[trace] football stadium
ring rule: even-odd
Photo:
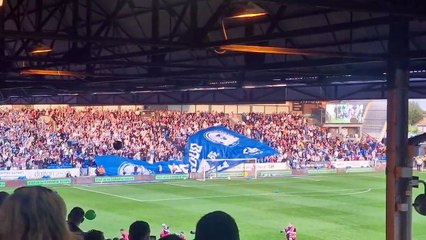
[[[321,173],[300,177],[271,178],[252,180],[233,179],[229,180],[209,180],[204,182],[187,180],[171,181],[150,184],[110,185],[54,187],[66,200],[68,206],[78,205],[85,209],[96,209],[97,218],[92,221],[87,221],[82,224],[83,229],[101,229],[107,237],[119,236],[119,229],[129,225],[136,219],[143,219],[150,222],[152,235],[159,235],[162,223],[167,223],[173,232],[185,232],[189,240],[194,238],[188,233],[195,228],[195,224],[201,216],[208,212],[221,209],[234,217],[240,230],[240,239],[283,239],[284,235],[279,231],[290,222],[298,227],[298,238],[311,240],[328,239],[357,239],[361,235],[366,239],[385,239],[385,180],[384,173],[349,173],[342,175]],[[426,235],[423,216],[413,213],[413,239],[424,239]],[[426,177],[423,172],[419,177]],[[419,194],[420,190],[414,192]]]
[[[0,240],[240,240],[275,239],[295,240],[356,239],[416,240],[426,239],[426,100],[426,4],[424,0],[147,0],[0,0]]]
[[[379,114],[386,115],[383,111],[374,111],[374,106],[383,106],[383,101],[363,101],[369,110],[360,117],[361,125],[352,125],[351,131],[334,132],[335,122],[324,123],[322,127],[309,122],[309,118],[296,113],[277,112],[273,113],[250,112],[239,115],[205,111],[179,112],[169,110],[145,111],[136,108],[121,110],[119,106],[95,107],[68,107],[53,105],[37,105],[20,107],[4,105],[0,112],[2,116],[1,147],[5,157],[0,164],[0,184],[8,194],[23,186],[45,186],[51,188],[63,198],[68,209],[79,207],[86,212],[95,211],[79,227],[86,231],[93,229],[102,231],[106,239],[121,236],[120,229],[126,229],[136,220],[144,220],[150,224],[151,236],[159,237],[165,223],[171,234],[183,233],[191,240],[198,220],[206,213],[221,210],[231,215],[237,223],[241,239],[282,239],[286,236],[282,231],[290,223],[298,228],[297,236],[302,239],[355,239],[361,232],[367,239],[383,239],[385,235],[386,175],[386,146],[375,137],[368,135],[357,138],[357,127],[368,126],[368,120],[371,115],[377,120]],[[421,215],[413,210],[413,239],[421,239],[426,236]],[[425,177],[423,150],[421,146],[413,161],[412,170],[421,179]],[[413,191],[413,197],[422,194],[424,190],[421,186]]]

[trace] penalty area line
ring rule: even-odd
[[[329,196],[341,196],[358,195],[367,193],[373,190],[371,189],[373,188],[370,188],[360,191],[347,192],[331,191],[321,191],[309,193],[310,192],[302,192],[298,193],[294,192],[284,192],[282,193],[288,197],[310,197]],[[350,189],[346,189],[346,191],[348,190]]]
[[[83,191],[95,193],[113,197],[118,198],[134,201],[141,202],[150,202],[171,201],[186,200],[203,199],[207,199],[224,198],[243,197],[248,196],[246,197],[255,196],[262,196],[273,195],[276,193],[269,193],[247,194],[238,194],[232,195],[214,196],[210,196],[188,197],[181,197],[169,198],[147,199],[140,199],[123,196],[105,192],[89,189],[87,189],[79,187],[72,187],[72,188]]]
[[[313,181],[318,182],[322,180],[319,179],[313,179],[312,177],[308,176],[303,177],[299,176],[293,176],[290,178],[301,179],[309,181]]]
[[[163,182],[163,184],[174,186],[187,188],[191,188],[194,186],[190,186],[186,185],[173,182]]]
[[[371,191],[372,189],[373,188],[369,188],[363,191],[353,192],[345,193],[341,193],[335,195],[354,195],[367,193]]]
[[[256,180],[243,180],[245,181],[235,180],[217,179],[204,181],[202,180],[198,180],[190,182],[161,182],[161,184],[165,184],[167,185],[188,188],[194,188],[217,187],[223,187],[225,180],[226,182],[225,186],[240,186],[258,184],[262,185],[263,184],[281,184],[285,183],[300,184],[305,181],[296,181],[300,179],[308,181],[319,182],[323,180],[318,179],[314,179],[311,177],[308,176],[304,177],[289,177],[284,180],[291,179],[296,180],[292,182],[283,182],[283,179],[276,179],[273,181],[263,181],[267,179],[260,178]],[[214,183],[210,181],[215,181],[217,180],[222,181]],[[235,181],[235,183],[231,182]]]

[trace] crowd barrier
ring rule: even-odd
[[[26,179],[30,179],[53,178],[65,178],[69,174],[72,176],[80,176],[80,169],[72,168],[69,168],[65,169],[46,169],[24,170],[1,170],[0,173],[0,180],[5,180]]]
[[[168,174],[146,175],[111,176],[94,176],[74,177],[64,178],[62,173],[56,172],[51,176],[60,176],[59,178],[29,179],[4,179],[0,180],[0,188],[9,187],[15,187],[41,185],[41,186],[58,185],[73,185],[108,184],[116,184],[133,183],[150,182],[184,180],[189,178],[194,179],[201,179],[203,175],[199,173],[185,174]],[[336,168],[328,169],[324,168],[318,169],[282,169],[282,166],[270,163],[260,163],[256,165],[262,166],[258,174],[259,178],[266,177],[292,176],[323,174],[342,174],[354,172],[364,172],[383,171],[385,167],[382,165],[375,168]],[[235,171],[221,172],[219,177],[239,177],[244,175]],[[39,170],[40,172],[51,173],[52,170]],[[25,170],[21,170],[19,171],[15,171],[15,174],[20,173]],[[72,169],[77,171],[80,173],[79,169]],[[39,176],[37,173],[31,176]],[[11,172],[8,176],[13,176]],[[29,171],[36,171],[34,170],[26,170]],[[1,173],[6,171],[0,171]],[[59,169],[54,170],[58,171]]]
[[[372,163],[371,161],[334,161],[330,163],[336,168],[364,168],[369,167],[373,164]]]

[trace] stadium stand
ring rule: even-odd
[[[138,110],[128,111],[102,111],[88,108],[82,112],[70,107],[46,110],[25,109],[17,110],[0,110],[0,170],[20,169],[67,168],[95,165],[94,158],[98,155],[116,155],[138,160],[144,160],[151,162],[174,160],[182,160],[186,142],[189,136],[199,130],[212,126],[221,125],[268,144],[279,151],[279,155],[259,160],[265,162],[281,162],[288,161],[302,165],[320,161],[339,160],[368,160],[383,159],[385,155],[385,146],[372,137],[368,137],[357,140],[344,138],[339,136],[332,136],[323,128],[308,123],[307,119],[298,114],[284,113],[269,114],[257,113],[242,114],[240,121],[231,120],[229,114],[221,113],[210,113],[204,112],[188,113],[165,111],[158,111],[147,114]],[[118,150],[114,149],[113,143],[118,140],[122,141],[124,148]]]

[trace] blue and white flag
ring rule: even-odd
[[[104,156],[96,156],[95,160],[97,165],[105,168],[107,176],[128,175],[145,175],[160,174],[181,173],[188,173],[188,164],[183,164],[182,161],[164,161],[158,162],[151,164],[145,161],[138,160],[134,160],[126,158],[115,156],[109,155]]]
[[[278,152],[269,146],[259,141],[252,139],[221,126],[212,127],[201,130],[191,136],[188,141],[186,147],[184,162],[188,164],[192,172],[215,171],[219,172],[233,167],[245,161],[245,159],[257,159],[272,155],[278,154]]]

